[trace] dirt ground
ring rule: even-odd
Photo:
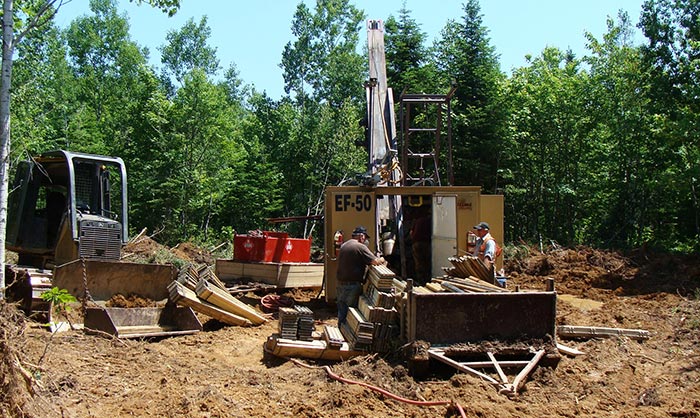
[[[700,417],[700,257],[638,253],[626,254],[582,248],[548,250],[544,253],[522,248],[507,260],[508,287],[519,286],[523,289],[544,289],[547,278],[554,278],[560,297],[557,302],[557,324],[643,329],[651,332],[651,338],[643,342],[621,337],[558,341],[586,353],[580,357],[563,357],[556,368],[537,367],[518,396],[511,399],[478,378],[436,365],[428,376],[416,381],[398,355],[368,355],[340,363],[321,363],[302,359],[307,368],[294,362],[265,355],[262,348],[266,338],[277,331],[277,320],[252,328],[226,326],[202,316],[205,330],[197,334],[149,341],[108,339],[73,330],[52,335],[36,323],[26,322],[5,304],[0,304],[0,334],[2,396],[0,410],[4,416],[61,417],[150,416],[177,417],[443,417],[458,416],[457,409],[448,405],[421,406],[405,403],[362,386],[346,384],[330,378],[323,365],[344,378],[369,384],[411,400],[457,402],[468,416],[485,417],[557,416],[636,417]],[[285,293],[314,311],[317,329],[324,324],[335,324],[334,308],[316,298],[318,291],[296,291]],[[185,259],[198,255],[207,260],[206,255],[187,244],[178,249]],[[241,299],[255,306],[261,297],[250,292]]]

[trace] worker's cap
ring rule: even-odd
[[[480,222],[480,223],[474,226],[473,228],[479,230],[486,229],[484,230],[489,230],[490,228],[488,223],[484,222]]]
[[[362,226],[358,226],[353,230],[352,235],[357,235],[364,234],[366,238],[369,238],[370,237],[368,233],[366,228]]]

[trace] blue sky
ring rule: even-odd
[[[181,10],[172,18],[146,5],[138,6],[126,0],[119,0],[120,11],[127,14],[130,23],[132,40],[149,49],[152,64],[160,66],[160,55],[157,48],[163,45],[168,31],[181,28],[190,17],[198,23],[205,14],[213,34],[209,44],[216,48],[221,67],[226,68],[234,61],[244,83],[254,85],[259,92],[264,90],[273,98],[279,98],[283,93],[282,71],[279,67],[284,46],[292,39],[290,29],[293,15],[299,0],[181,0]],[[619,9],[627,11],[634,25],[638,22],[643,0],[480,0],[483,22],[488,29],[491,42],[500,58],[502,70],[508,72],[525,64],[526,54],[537,56],[547,46],[570,49],[580,56],[586,54],[584,32],[590,32],[599,40],[605,32],[607,17],[616,17]],[[428,36],[430,43],[437,38],[448,19],[460,19],[463,14],[463,0],[350,0],[357,7],[363,10],[369,19],[386,19],[391,15],[397,16],[404,1],[412,16]],[[56,20],[59,26],[66,27],[75,17],[89,13],[89,0],[72,0],[59,11]],[[363,28],[360,39],[366,43],[366,33]],[[316,1],[304,0],[312,9]],[[637,43],[642,42],[642,37],[637,30]]]

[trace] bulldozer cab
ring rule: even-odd
[[[57,265],[82,257],[114,260],[119,258],[121,247],[128,238],[127,234],[126,171],[123,161],[119,158],[62,151],[53,151],[20,163],[17,169],[14,185],[9,196],[8,211],[7,248],[18,253],[21,264],[42,268],[51,263]]]

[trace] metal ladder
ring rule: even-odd
[[[447,125],[446,143],[447,159],[447,185],[452,185],[454,181],[452,165],[451,99],[457,87],[452,87],[447,94],[401,94],[400,99],[400,113],[402,140],[401,164],[403,171],[402,185],[442,185],[440,174],[440,163],[443,129],[443,112],[447,113],[446,119]],[[421,123],[417,121],[419,115],[426,116]]]

